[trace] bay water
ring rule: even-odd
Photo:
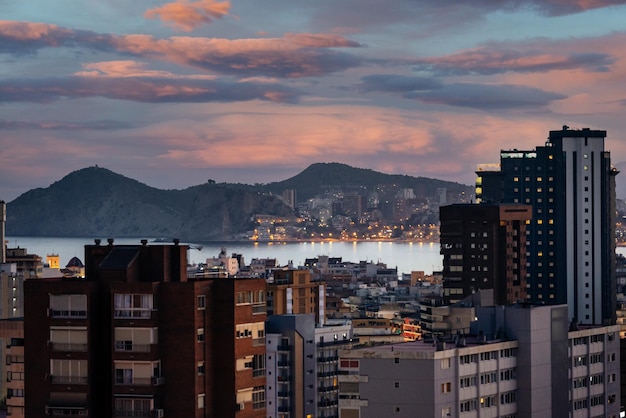
[[[295,267],[302,265],[306,259],[326,255],[332,257],[341,257],[344,261],[355,262],[364,261],[385,263],[388,268],[398,268],[398,274],[422,271],[428,274],[442,269],[442,257],[439,252],[439,243],[421,243],[396,241],[390,242],[369,241],[283,242],[213,242],[201,242],[185,243],[191,246],[187,256],[190,264],[205,262],[207,258],[217,257],[223,248],[229,256],[234,253],[243,255],[245,264],[249,264],[252,258],[276,258],[279,265],[286,265],[291,261]],[[94,244],[94,238],[43,237],[6,237],[8,248],[25,247],[29,253],[40,255],[45,262],[47,254],[59,254],[61,266],[65,266],[75,256],[84,262],[84,246]],[[115,238],[114,244],[140,244],[140,238]],[[107,238],[101,237],[102,245],[107,245]],[[151,243],[154,238],[147,238]]]

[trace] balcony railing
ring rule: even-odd
[[[63,376],[54,375],[50,376],[52,384],[75,384],[84,385],[88,383],[88,378],[85,376]]]
[[[115,384],[118,385],[146,386],[158,386],[164,384],[164,377],[157,377],[141,378],[135,377],[131,378],[119,377],[115,377]]]
[[[130,418],[128,417],[137,418],[152,418],[156,417],[156,416],[153,410],[128,410],[118,409],[120,410],[115,410],[114,415],[115,418]]]
[[[132,352],[149,353],[151,350],[152,344],[137,344],[127,341],[115,341],[115,351],[120,352]]]
[[[151,319],[151,314],[154,309],[144,308],[136,308],[130,309],[126,308],[124,309],[115,309],[114,314],[114,319]]]
[[[84,352],[88,351],[88,344],[68,343],[58,343],[50,342],[50,345],[53,351],[72,352]]]

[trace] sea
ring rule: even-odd
[[[397,268],[399,275],[413,271],[423,271],[427,274],[443,269],[439,243],[423,243],[392,241],[353,241],[297,242],[198,242],[180,243],[189,245],[188,260],[190,264],[204,263],[207,258],[217,257],[223,248],[229,256],[234,253],[242,255],[247,265],[253,258],[275,258],[280,266],[292,262],[295,267],[303,265],[306,259],[320,256],[341,257],[343,261],[354,262],[364,261],[385,263],[388,268]],[[65,266],[75,256],[84,262],[84,246],[94,244],[94,238],[43,237],[14,237],[10,236],[5,238],[9,248],[25,248],[29,254],[38,254],[45,262],[47,254],[59,254],[61,266]],[[114,244],[139,244],[142,238],[114,238]],[[106,245],[107,238],[101,237],[101,245]],[[147,238],[151,243],[158,238]]]

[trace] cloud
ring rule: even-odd
[[[437,89],[442,87],[442,83],[434,78],[398,75],[392,74],[376,74],[365,76],[361,78],[362,83],[357,88],[362,92],[374,92],[405,93],[413,91],[428,90]]]
[[[527,108],[542,108],[546,106],[552,101],[565,99],[566,96],[556,93],[547,92],[537,88],[515,85],[497,85],[462,83],[454,83],[440,89],[424,92],[410,92],[403,94],[405,98],[415,99],[430,104],[442,104],[452,106],[473,108],[492,111],[504,109]]]
[[[146,18],[153,19],[157,18],[163,21],[171,24],[174,28],[189,32],[204,24],[208,24],[229,14],[230,6],[230,1],[218,2],[214,0],[200,0],[195,2],[191,2],[186,0],[179,0],[146,11],[144,15]]]
[[[48,121],[39,121],[35,122],[31,121],[0,120],[0,130],[6,131],[9,130],[34,130],[67,131],[98,130],[107,131],[111,130],[130,129],[136,126],[127,122],[108,120],[103,120],[80,122]]]
[[[117,61],[109,61],[88,63],[82,64],[83,70],[75,73],[76,76],[89,77],[140,77],[163,78],[176,78],[215,80],[217,77],[213,75],[179,75],[166,71],[159,71],[146,69],[146,63],[129,60],[119,60]]]
[[[284,103],[297,101],[299,95],[294,89],[276,84],[245,82],[235,82],[201,79],[176,79],[149,77],[66,77],[62,78],[18,79],[0,80],[0,102],[24,102],[47,103],[64,98],[72,98],[101,97],[147,103],[197,103],[260,100]]]
[[[489,75],[510,72],[544,72],[557,70],[584,69],[591,71],[605,71],[616,60],[610,55],[605,53],[589,52],[549,52],[551,45],[545,45],[543,49],[530,48],[524,43],[518,43],[518,49],[514,46],[504,47],[498,45],[484,46],[455,54],[439,57],[421,59],[416,61],[414,67],[415,71],[421,71],[443,76],[478,75]],[[549,40],[544,40],[545,44],[550,44]]]
[[[256,76],[288,78],[325,75],[355,67],[364,61],[360,58],[333,48],[356,48],[362,45],[342,36],[333,34],[288,33],[281,38],[255,38],[234,40],[217,38],[191,37],[173,37],[160,39],[147,35],[136,34],[117,36],[86,31],[75,31],[53,25],[0,21],[0,52],[12,53],[17,55],[48,47],[79,47],[98,50],[114,51],[139,57],[150,58],[225,74],[249,77]]]
[[[395,0],[392,8],[385,2],[354,0],[343,0],[339,2],[329,2],[324,6],[318,8],[314,18],[314,23],[317,27],[332,28],[378,28],[382,26],[392,26],[401,23],[409,23],[416,26],[416,31],[425,31],[431,33],[458,31],[470,24],[480,21],[484,21],[486,15],[497,12],[512,13],[520,11],[529,11],[538,15],[551,17],[577,14],[590,10],[622,5],[626,4],[626,0],[476,0],[464,2],[456,2],[452,8],[449,3],[438,0]]]

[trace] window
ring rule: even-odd
[[[153,294],[114,294],[114,318],[121,318],[148,319],[151,317],[151,312],[153,308]]]
[[[203,343],[205,340],[204,332],[204,328],[201,328],[197,329],[197,342],[199,343]]]
[[[443,394],[451,392],[451,382],[441,383],[441,393],[443,393]]]
[[[265,408],[265,386],[256,386],[258,387],[254,387],[252,391],[252,395],[253,409],[261,409]]]
[[[88,364],[87,360],[63,359],[50,359],[50,374],[52,378],[52,383],[61,384],[87,384],[88,372]]]
[[[399,388],[400,387],[400,383],[398,382],[394,382],[394,386],[395,388]]]
[[[50,338],[49,340],[53,351],[78,351],[82,352],[87,351],[87,327],[60,327],[52,326],[50,329]]]
[[[515,403],[516,401],[516,392],[514,391],[510,391],[512,392],[507,392],[500,395],[500,404],[504,405],[505,404]]]
[[[481,408],[486,408],[496,406],[497,399],[497,395],[492,395],[490,396],[482,397],[480,398],[480,402]]]
[[[199,361],[197,364],[197,371],[198,375],[204,375],[205,373],[205,362],[203,361]]]
[[[76,294],[52,295],[51,293],[49,301],[49,315],[54,318],[87,318],[87,295]]]
[[[201,409],[205,408],[205,394],[198,394],[197,403],[198,409]]]
[[[116,397],[115,402],[115,416],[149,416],[153,408],[151,399],[144,399],[130,398]]]
[[[476,399],[470,399],[472,400],[467,400],[460,403],[460,412],[466,412],[475,411],[477,408],[477,403]]]
[[[459,383],[460,388],[464,388],[476,386],[476,376],[467,376],[465,377],[461,377]]]
[[[206,298],[204,295],[200,295],[198,296],[197,297],[197,309],[202,310],[206,308]]]
[[[441,369],[445,369],[450,368],[451,364],[451,359],[449,358],[445,358],[441,359]]]
[[[158,328],[123,327],[115,327],[114,331],[115,351],[150,352],[151,344],[156,344],[158,341]]]

